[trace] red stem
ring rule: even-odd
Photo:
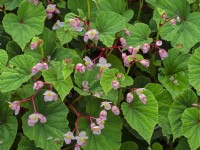
[[[48,4],[51,4],[50,0],[47,0]]]

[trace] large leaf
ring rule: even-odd
[[[16,150],[27,150],[25,149],[30,150],[42,150],[40,148],[36,148],[35,143],[32,141],[26,136],[24,136],[21,140],[18,146],[18,149]]]
[[[125,102],[122,105],[122,110],[125,117],[125,118],[132,128],[136,130],[150,145],[151,138],[154,131],[154,128],[158,121],[158,105],[156,100],[152,93],[148,90],[146,90],[143,92],[146,96],[147,98],[147,102],[148,103],[144,104],[141,102],[136,94],[134,94],[135,97],[131,104],[129,104]]]
[[[8,10],[12,10],[19,6],[19,4],[20,4],[22,0],[18,0],[12,1],[8,0],[4,0],[4,5],[7,11]],[[2,1],[0,1],[0,7],[2,7]]]
[[[9,94],[4,94],[0,93],[0,144],[0,149],[3,150],[9,150],[11,148],[12,144],[13,143],[16,136],[18,125],[16,117],[12,116],[13,112],[8,106],[7,100],[8,101],[10,97]]]
[[[168,52],[169,56],[163,62],[164,68],[161,68],[161,73],[159,73],[159,77],[158,78],[159,80],[165,88],[169,91],[173,98],[174,98],[185,90],[189,88],[190,88],[188,76],[188,65],[187,65],[190,55],[188,54],[183,54],[175,49],[173,49]],[[174,83],[175,79],[177,82],[178,83]],[[173,76],[174,80],[171,80]]]
[[[68,93],[69,95],[70,90],[72,89],[73,85],[71,78],[69,76],[64,79],[62,72],[63,66],[61,65],[63,64],[59,62],[60,67],[55,67],[55,66],[46,71],[43,72],[43,75],[46,82],[48,82],[52,83],[55,88],[60,96],[63,101],[65,97]]]
[[[120,150],[138,150],[138,146],[135,142],[131,141],[127,141],[129,142],[122,143],[121,146]]]
[[[99,4],[100,4],[100,10],[111,11],[112,11],[121,15],[125,17],[127,21],[131,20],[133,16],[133,11],[131,10],[127,10],[127,5],[125,1],[123,0],[101,0]]]
[[[85,150],[109,150],[113,149],[115,150],[120,149],[121,141],[121,132],[122,124],[121,120],[119,116],[115,116],[113,113],[109,112],[108,113],[107,119],[105,122],[105,127],[100,135],[96,135],[92,134],[88,120],[84,119],[81,118],[79,121],[79,131],[86,131],[88,137],[89,137],[86,144]],[[87,112],[91,115],[97,117],[98,117],[100,110],[100,101],[94,99],[88,103],[87,106]]]
[[[200,71],[200,67],[199,69],[200,61],[200,48],[196,49],[195,53],[192,55],[188,64],[189,76],[189,81],[192,86],[194,86],[194,87],[197,91],[198,95],[200,95],[200,77],[199,79]]]
[[[100,41],[102,41],[104,45],[108,46],[108,47],[112,46],[113,43],[115,38],[114,35],[118,32],[124,29],[125,29],[125,18],[122,16],[116,13],[108,11],[103,11],[99,13],[96,20],[96,26],[99,33],[99,37]]]
[[[1,56],[0,63],[0,73],[1,73],[3,69],[4,69],[6,65],[8,60],[8,56],[5,50],[0,49],[0,58]]]
[[[180,50],[184,52],[186,52],[190,51],[191,47],[195,45],[196,43],[200,41],[200,36],[199,38],[200,30],[200,25],[199,27],[200,21],[200,12],[190,13],[190,6],[187,1],[188,0],[175,0],[177,1],[172,0],[168,0],[162,1],[164,0],[158,0],[157,3],[158,4],[157,7],[159,7],[164,10],[165,10],[169,18],[171,17],[178,16],[176,15],[180,16],[181,20],[182,21],[175,26],[174,26],[169,23],[166,23],[161,29],[161,37],[166,40],[170,41],[173,47],[179,47]]]
[[[11,14],[6,14],[3,20],[3,26],[6,32],[10,34],[12,36],[13,40],[17,42],[22,49],[24,49],[25,45],[36,35],[41,33],[43,29],[44,23],[44,21],[46,17],[46,13],[41,3],[40,3],[36,6],[32,3],[27,2],[29,1],[24,1],[24,2],[20,4],[17,14],[19,15]]]
[[[188,138],[188,142],[190,146],[191,150],[195,150],[200,147],[200,133],[199,135],[200,129],[200,109],[198,108],[189,108],[185,110],[182,116],[182,120],[183,124],[182,129],[183,135]]]
[[[38,112],[38,113],[42,114],[47,118],[47,122],[42,124],[43,123],[37,122],[34,126],[30,127],[27,122],[28,120],[28,116],[32,114],[34,111],[33,112],[33,107],[34,106],[30,105],[30,111],[25,114],[22,118],[23,128],[24,133],[29,139],[34,141],[36,146],[36,147],[40,147],[45,150],[52,150],[52,149],[56,150],[60,150],[63,144],[63,134],[70,129],[68,129],[68,122],[66,118],[68,111],[68,110],[62,101],[59,98],[57,101],[47,102],[44,101],[44,97],[43,95],[44,91],[42,91],[38,93],[38,94],[35,98],[36,107]]]
[[[18,55],[10,60],[9,65],[13,68],[8,68],[1,74],[0,79],[0,89],[2,92],[6,92],[10,91],[15,90],[19,87],[20,87],[22,83],[26,82],[32,77],[31,70],[34,65],[35,65],[34,60],[34,58],[28,55]]]
[[[170,138],[171,133],[171,129],[168,117],[169,110],[173,102],[172,97],[168,91],[163,89],[163,87],[159,84],[149,84],[145,86],[145,88],[151,91],[154,95],[158,103],[158,124],[162,129],[162,134],[168,138]]]
[[[183,135],[181,130],[182,124],[181,117],[185,109],[192,107],[192,104],[197,102],[198,100],[198,99],[195,93],[190,89],[189,89],[187,90],[186,90],[181,94],[177,96],[171,108],[170,107],[169,115],[168,115],[172,131],[174,140],[179,137]]]
[[[146,43],[150,43],[152,42],[152,38],[149,38],[149,36],[151,32],[151,31],[148,25],[147,25],[143,23],[137,23],[133,25],[128,25],[128,27],[127,27],[130,32],[130,36],[126,35],[125,38],[128,46],[139,46]]]

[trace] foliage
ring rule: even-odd
[[[150,149],[155,150],[188,149],[195,150],[200,148],[200,102],[199,98],[200,92],[200,25],[200,0],[93,0],[18,0],[14,1],[2,0],[0,4],[0,133],[0,149],[4,150],[13,149],[23,150],[27,149],[48,150],[82,149],[87,150],[125,150]]]

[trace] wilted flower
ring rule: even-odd
[[[113,102],[101,102],[101,107],[103,107],[107,110],[110,110],[111,108],[111,103]]]
[[[119,115],[120,113],[120,111],[118,107],[116,106],[112,106],[112,110],[111,108],[112,112],[116,115]]]
[[[92,29],[90,30],[84,34],[84,40],[86,43],[89,39],[92,40],[97,41],[99,37],[99,35],[97,34],[99,34],[96,29]]]
[[[112,87],[115,91],[116,90],[120,88],[120,85],[118,81],[117,80],[113,80],[112,83]]]
[[[75,66],[75,70],[81,73],[84,73],[85,71],[85,66],[83,64],[79,63]]]
[[[141,64],[142,65],[145,67],[149,67],[149,62],[150,64],[149,60],[143,59],[145,60],[141,60],[139,61]]]
[[[160,49],[159,51],[159,55],[161,58],[161,60],[164,60],[167,56],[168,58],[168,54],[164,49]]]
[[[85,65],[87,66],[88,70],[90,70],[90,72],[93,68],[94,64],[91,59],[87,56],[84,56],[86,57],[82,59],[85,61]]]
[[[75,139],[75,138],[72,132],[68,131],[68,132],[64,134],[64,140],[66,144],[70,144],[71,142],[71,140]]]
[[[111,64],[106,62],[108,61],[104,58],[102,57],[100,57],[99,62],[98,64],[97,62],[97,66],[101,68],[101,70],[107,69],[112,66],[111,65]]]
[[[38,81],[34,83],[33,89],[37,90],[43,87],[44,85],[44,83],[42,81]]]
[[[55,30],[59,28],[65,27],[64,26],[64,22],[60,22],[60,20],[56,20],[58,21],[53,25],[52,29]]]
[[[147,53],[150,49],[150,45],[148,44],[143,44],[141,49],[142,49],[143,54],[144,53]]]
[[[11,110],[14,110],[15,111],[15,115],[17,115],[19,113],[20,109],[20,102],[18,101],[13,101],[15,102],[10,103],[12,102],[8,102],[9,104],[9,108],[10,106]]]
[[[75,18],[73,19],[69,19],[70,26],[73,27],[74,30],[80,32],[84,29],[83,28],[82,26],[84,25],[80,20],[79,18]]]
[[[46,102],[48,101],[52,101],[55,100],[53,101],[57,100],[58,96],[57,98],[57,94],[49,90],[46,90],[44,94],[42,95],[44,95],[44,99]]]
[[[134,97],[132,93],[133,92],[131,92],[127,94],[126,97],[126,101],[129,103],[131,103]]]

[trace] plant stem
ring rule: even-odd
[[[137,21],[139,21],[142,9],[143,5],[143,0],[140,0],[140,6],[137,17]]]
[[[117,104],[118,108],[120,108],[120,104],[122,92],[122,91],[121,87],[118,92],[118,99]]]
[[[80,95],[71,103],[74,104],[82,98],[82,96]]]
[[[88,20],[90,20],[90,12],[91,14],[90,5],[90,0],[87,0],[88,10]]]
[[[5,5],[4,4],[4,0],[2,0],[2,10],[4,14],[5,16],[6,14]]]
[[[131,66],[132,65],[130,65],[127,70],[126,75],[128,76]]]
[[[42,45],[41,47],[42,59],[43,61],[44,59],[44,47]]]

